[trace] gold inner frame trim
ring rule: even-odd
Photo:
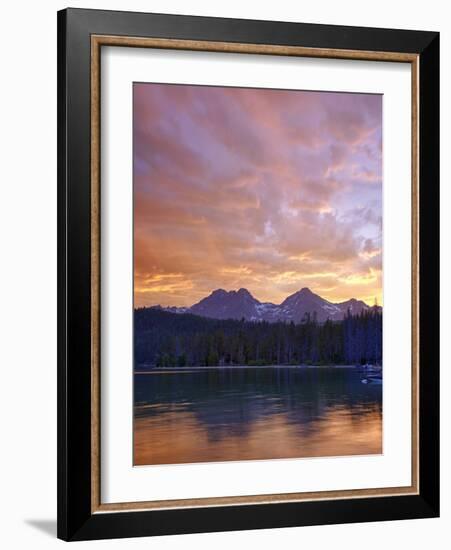
[[[102,35],[91,35],[91,245],[91,513],[100,513],[139,510],[147,510],[275,503],[377,497],[419,494],[419,352],[419,196],[419,55],[409,53],[351,50],[256,44]],[[102,46],[130,47],[271,55],[409,63],[411,67],[411,122],[412,130],[411,141],[412,161],[411,170],[412,184],[411,188],[412,236],[411,265],[412,287],[411,297],[412,313],[412,386],[411,390],[412,412],[411,422],[412,436],[412,477],[411,486],[274,494],[131,502],[101,503],[100,446],[100,228],[100,207],[101,185],[100,164],[101,154],[100,131],[100,90],[101,76],[100,55]]]

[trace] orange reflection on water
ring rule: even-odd
[[[232,432],[209,429],[190,412],[185,411],[167,412],[148,417],[134,417],[134,465],[166,464],[242,460],[313,457],[377,454],[382,453],[382,416],[380,408],[376,407],[358,411],[340,406],[329,409],[321,418],[304,427],[292,422],[286,414],[281,413],[268,416],[247,424],[244,430]]]

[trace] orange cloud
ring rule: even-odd
[[[191,305],[216,288],[234,289],[245,286],[260,300],[278,302],[305,285],[331,300],[343,300],[351,297],[382,301],[382,255],[381,112],[381,97],[374,95],[149,84],[134,84],[134,264],[136,305]]]

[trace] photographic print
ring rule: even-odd
[[[145,465],[382,454],[382,313],[382,95],[372,94],[145,83],[133,83],[134,278],[134,466]]]
[[[68,9],[58,12],[58,537],[64,540],[86,540],[439,517],[439,113],[439,32],[129,12]]]

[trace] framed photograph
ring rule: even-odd
[[[59,199],[58,537],[75,540],[433,517],[439,515],[439,219],[439,34],[431,32],[71,9],[58,13],[58,187]]]

